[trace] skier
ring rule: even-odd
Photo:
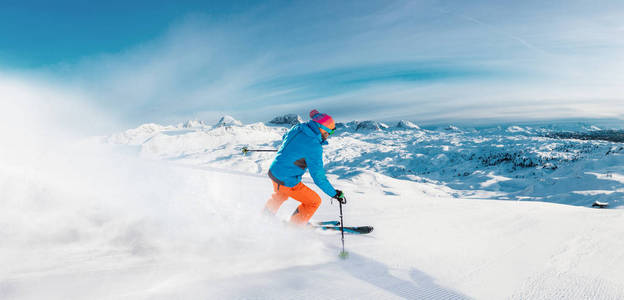
[[[265,211],[275,215],[282,204],[290,197],[301,203],[293,213],[290,220],[293,224],[306,225],[321,203],[321,197],[301,182],[301,178],[308,168],[315,184],[324,192],[331,197],[346,205],[346,199],[342,191],[334,189],[325,176],[322,158],[323,151],[322,146],[327,144],[326,140],[335,130],[335,122],[329,115],[321,113],[313,109],[310,113],[310,121],[293,126],[283,137],[282,143],[270,168],[268,174],[273,183],[274,193],[265,206]]]

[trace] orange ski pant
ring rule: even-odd
[[[264,208],[273,214],[276,214],[279,208],[289,197],[301,203],[291,217],[290,222],[297,224],[307,224],[307,223],[320,205],[321,203],[321,197],[315,192],[301,182],[293,187],[288,187],[280,185],[273,181],[272,181],[274,189],[272,196],[267,202]]]

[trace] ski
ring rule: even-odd
[[[309,224],[313,226],[339,226],[340,224],[340,222],[338,221],[321,221],[317,222],[310,222]]]
[[[342,227],[344,228],[344,232],[350,234],[367,234],[373,231],[374,228],[371,226],[356,226],[354,227]],[[324,230],[341,231],[341,227],[339,226],[315,226],[318,228]]]

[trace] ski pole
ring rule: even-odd
[[[339,200],[340,220],[341,234],[342,250],[339,255],[341,257],[339,258],[346,259],[348,256],[348,252],[345,251],[344,246],[344,223],[343,218],[342,201]]]
[[[242,150],[243,154],[247,154],[249,152],[276,152],[279,150],[275,149],[248,149],[248,147],[243,147]]]

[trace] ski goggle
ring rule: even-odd
[[[331,135],[334,133],[335,129],[334,127],[334,129],[330,129],[322,124],[318,123],[320,128],[322,129]]]

